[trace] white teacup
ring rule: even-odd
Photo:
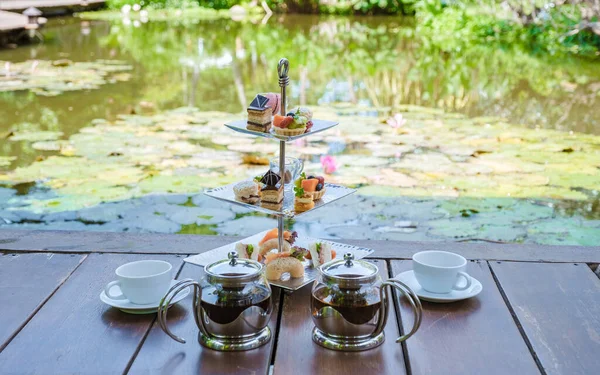
[[[171,274],[172,266],[170,263],[158,260],[142,260],[125,264],[117,268],[115,272],[118,279],[107,284],[104,291],[107,297],[114,300],[121,300],[128,299],[131,303],[144,305],[145,304],[158,303],[168,290],[170,286],[172,278]],[[120,294],[113,294],[113,289],[120,289]]]
[[[471,277],[465,272],[467,263],[465,258],[457,254],[444,251],[423,251],[413,255],[412,260],[414,274],[418,282],[426,291],[443,294],[451,292],[453,290],[459,291],[468,289],[472,283]],[[466,282],[461,283],[461,279],[465,279]]]

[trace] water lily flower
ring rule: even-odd
[[[391,117],[386,121],[388,125],[394,129],[400,128],[406,124],[406,119],[403,118],[402,114],[398,113]]]
[[[324,173],[329,174],[333,174],[337,169],[337,165],[336,161],[334,157],[329,155],[324,155],[326,156],[321,156],[320,160],[323,168]]]

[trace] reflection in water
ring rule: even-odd
[[[0,131],[7,131],[17,124],[31,123],[43,130],[61,130],[68,136],[98,117],[112,119],[116,114],[138,109],[141,101],[154,103],[159,110],[193,104],[201,109],[240,112],[257,92],[277,90],[276,63],[283,55],[291,61],[291,102],[314,105],[343,101],[353,103],[363,114],[378,108],[386,114],[399,104],[415,104],[475,115],[497,115],[528,125],[600,134],[600,116],[593,109],[599,105],[600,72],[592,62],[577,60],[558,60],[532,56],[525,51],[490,49],[478,46],[450,54],[430,47],[426,40],[418,36],[410,22],[399,18],[323,18],[315,16],[272,17],[267,24],[238,23],[229,20],[207,21],[182,25],[161,22],[133,25],[114,23],[80,21],[76,19],[53,19],[45,31],[47,43],[0,51],[0,60],[53,59],[68,58],[74,61],[88,61],[100,59],[119,59],[131,62],[135,68],[132,80],[86,92],[70,93],[48,99],[28,93],[6,93],[0,97]],[[37,153],[25,142],[3,142],[0,153],[20,157],[12,166],[30,164]]]

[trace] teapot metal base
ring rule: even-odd
[[[329,335],[315,327],[312,334],[313,341],[319,345],[328,349],[342,351],[360,351],[372,349],[381,345],[385,339],[384,334],[382,333],[374,337],[368,337],[361,340],[337,337],[334,337]]]
[[[224,339],[206,336],[201,333],[199,335],[199,341],[202,346],[219,351],[244,351],[257,348],[267,343],[271,337],[271,332],[268,326],[253,336],[243,339]]]

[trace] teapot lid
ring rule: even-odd
[[[337,283],[342,287],[359,287],[360,285],[372,283],[378,276],[378,267],[366,261],[359,260],[355,260],[353,253],[346,253],[344,256],[344,260],[339,260],[323,264],[319,269],[323,275],[327,282]]]
[[[215,262],[205,267],[205,271],[211,283],[223,283],[229,286],[234,286],[241,283],[251,281],[257,279],[261,274],[263,267],[259,262],[248,259],[239,259],[237,252],[233,251],[228,253],[228,259]]]

